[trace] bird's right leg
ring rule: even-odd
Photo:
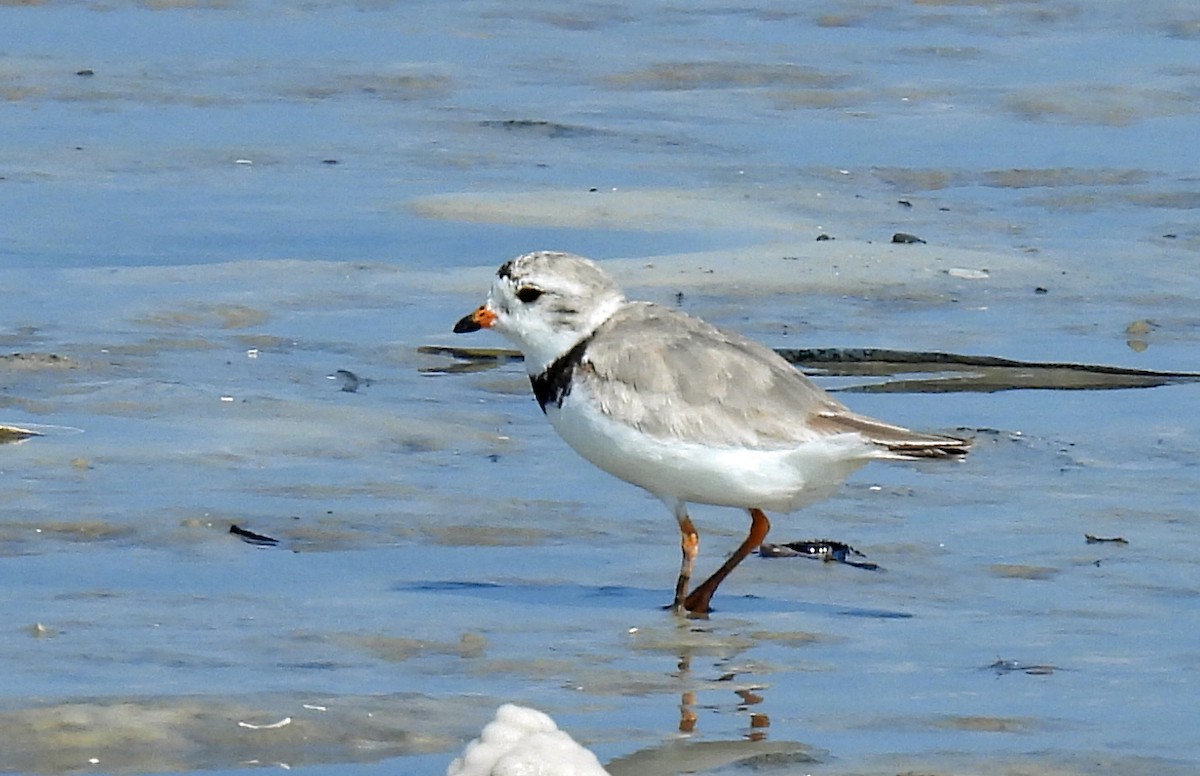
[[[746,539],[715,573],[702,583],[686,597],[683,608],[694,615],[704,615],[710,611],[709,601],[718,587],[734,568],[738,565],[750,554],[759,548],[770,530],[770,523],[766,515],[759,509],[752,507],[749,511],[752,521],[751,527]]]
[[[681,567],[676,586],[674,600],[672,607],[673,611],[678,614],[687,614],[685,605],[695,560],[698,555],[699,541],[698,533],[686,511],[686,504],[680,503],[672,507],[679,525],[681,536]]]

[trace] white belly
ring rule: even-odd
[[[602,413],[578,383],[559,408],[552,404],[546,407],[549,420],[563,439],[584,458],[606,472],[641,487],[659,497],[685,502],[789,512],[828,497],[852,472],[877,455],[874,447],[859,435],[852,433],[834,435],[789,449],[762,450],[740,447],[711,447],[685,441],[651,437]]]

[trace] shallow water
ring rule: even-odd
[[[690,4],[408,3],[16,3],[0,4],[0,67],[0,199],[7,217],[0,259],[0,353],[25,355],[0,361],[0,422],[44,433],[0,448],[0,663],[0,769],[9,772],[233,771],[277,763],[340,774],[436,774],[505,700],[542,708],[620,774],[765,773],[1193,773],[1200,763],[1193,725],[1198,670],[1195,492],[1200,433],[1196,385],[1093,392],[845,393],[854,409],[917,427],[974,434],[977,447],[962,464],[865,467],[830,501],[774,522],[773,540],[834,539],[855,545],[881,572],[799,559],[749,559],[721,590],[712,619],[681,623],[662,612],[677,565],[676,529],[663,506],[573,457],[535,409],[520,364],[454,374],[420,345],[502,345],[496,337],[455,338],[448,326],[479,302],[499,261],[532,248],[561,247],[605,259],[633,295],[679,306],[779,347],[877,347],[1200,371],[1194,133],[1200,86],[1200,14],[1183,3],[953,3]],[[743,514],[697,507],[704,570],[715,566],[746,529]],[[277,547],[252,546],[228,532],[233,525],[280,540]],[[371,380],[350,393],[331,374],[341,368]],[[821,378],[832,389],[878,379]],[[891,245],[900,230],[927,242]]]

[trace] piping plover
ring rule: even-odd
[[[965,454],[969,443],[964,439],[916,432],[852,412],[767,347],[677,310],[649,303],[627,301],[611,276],[592,261],[567,253],[539,251],[507,261],[498,270],[486,302],[454,325],[456,334],[494,328],[521,349],[537,402],[559,435],[583,457],[601,469],[650,492],[664,502],[677,519],[681,534],[682,561],[673,603],[676,612],[708,613],[712,595],[728,574],[761,544],[771,526],[763,510],[790,512],[828,496],[856,469],[872,459],[954,458]],[[712,576],[688,592],[700,538],[686,510],[688,502],[747,508],[752,521],[748,537]]]

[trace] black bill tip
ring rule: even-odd
[[[453,333],[470,333],[480,330],[482,327],[479,322],[475,319],[475,312],[462,318],[453,326]]]

